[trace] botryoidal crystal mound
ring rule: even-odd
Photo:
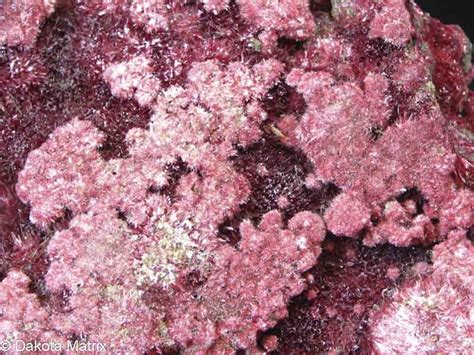
[[[474,245],[474,94],[467,88],[473,77],[470,42],[459,27],[440,23],[423,12],[413,1],[397,0],[212,0],[190,1],[144,0],[41,1],[7,0],[0,5],[0,264],[0,341],[103,343],[109,353],[153,353],[232,354],[242,349],[255,353],[347,353],[353,351],[382,354],[467,353],[474,351]],[[360,292],[353,280],[364,280],[366,291]]]

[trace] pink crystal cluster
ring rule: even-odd
[[[41,247],[28,243],[21,227],[30,222],[37,231],[46,262],[41,278],[31,271],[8,270],[0,286],[0,338],[61,342],[78,337],[105,344],[109,352],[143,353],[179,349],[191,353],[231,354],[241,349],[256,352],[279,349],[279,339],[274,333],[259,337],[289,315],[287,304],[303,294],[316,310],[319,297],[312,272],[324,248],[330,254],[333,237],[373,248],[386,243],[403,248],[421,245],[433,248],[433,264],[426,267],[425,274],[407,279],[396,265],[388,268],[384,277],[400,289],[371,315],[367,337],[376,353],[470,351],[474,347],[472,324],[473,247],[468,238],[474,225],[473,95],[467,87],[472,76],[468,40],[457,27],[438,25],[413,3],[400,0],[282,0],[170,2],[161,0],[119,1],[102,0],[79,1],[70,8],[60,2],[15,0],[0,5],[0,40],[13,58],[7,71],[0,68],[0,83],[33,96],[57,86],[68,88],[69,83],[62,80],[62,58],[48,54],[57,43],[33,53],[43,20],[56,11],[76,11],[88,19],[76,24],[78,36],[64,39],[66,46],[79,46],[78,95],[58,122],[49,114],[38,119],[53,122],[46,138],[26,153],[12,191],[0,181],[0,233],[9,229],[17,254],[30,261]],[[237,168],[236,159],[262,145],[272,159],[290,150],[308,160],[302,177],[296,160],[291,173],[249,161],[255,172]],[[29,206],[29,222],[18,223],[21,202]],[[70,108],[88,106],[88,97],[96,105],[95,94],[108,99],[85,111]],[[239,235],[235,246],[222,240],[222,230]],[[13,107],[14,116],[23,117],[19,104],[9,97],[4,107]],[[352,312],[361,317],[371,310],[357,302]],[[348,247],[345,258],[354,265],[357,253]],[[327,318],[337,317],[337,307],[325,307]],[[23,125],[12,119],[6,135]],[[121,154],[103,153],[116,143]],[[82,35],[85,27],[94,34],[93,41]],[[261,195],[275,199],[271,203],[261,202]],[[254,181],[270,181],[263,188]],[[94,90],[88,92],[87,82],[94,83]],[[102,25],[110,30],[93,32]],[[330,203],[316,203],[315,196]],[[333,185],[335,194],[324,191]],[[25,54],[14,51],[25,46]]]
[[[234,153],[233,144],[249,145],[261,136],[259,125],[266,117],[257,100],[279,77],[283,65],[270,59],[249,69],[239,63],[232,63],[225,67],[214,61],[198,63],[189,71],[189,82],[185,87],[173,86],[159,93],[160,85],[156,84],[153,97],[142,89],[151,81],[146,60],[140,57],[122,64],[111,64],[103,75],[118,96],[131,95],[141,103],[152,106],[153,112],[149,129],[132,129],[127,136],[130,154],[128,158],[105,161],[97,151],[104,137],[89,121],[75,120],[55,130],[47,141],[31,154],[18,179],[17,195],[32,206],[30,218],[36,225],[46,228],[68,210],[75,216],[67,229],[56,233],[49,242],[48,253],[51,263],[46,279],[46,287],[53,293],[68,292],[68,313],[52,314],[52,328],[63,334],[88,334],[94,340],[106,342],[110,349],[144,351],[154,346],[173,343],[199,351],[252,347],[257,330],[271,327],[286,314],[286,305],[290,298],[305,289],[300,274],[315,264],[326,230],[320,216],[307,212],[299,213],[289,223],[289,231],[285,230],[278,211],[264,216],[258,231],[247,222],[241,225],[242,240],[237,251],[226,245],[220,246],[216,236],[219,223],[234,213],[250,192],[244,177],[234,171],[226,159]],[[162,188],[169,182],[164,167],[180,157],[193,171],[180,178],[173,201],[150,191]],[[145,300],[147,295],[158,292],[165,298],[151,309]],[[205,281],[203,285],[189,286],[186,280],[196,274]],[[260,272],[266,272],[266,279],[260,280]],[[263,298],[268,306],[257,304]],[[246,328],[241,327],[251,319]]]
[[[104,196],[81,195],[84,191],[68,195],[71,200],[97,201],[72,219],[68,229],[56,233],[49,242],[48,251],[51,263],[46,279],[46,286],[52,293],[69,292],[68,303],[65,311],[51,314],[52,324],[48,330],[63,334],[88,334],[91,340],[105,342],[111,350],[144,351],[154,346],[177,342],[191,350],[198,352],[210,349],[217,352],[253,346],[257,330],[269,328],[286,315],[286,305],[290,297],[302,292],[305,286],[300,274],[314,265],[321,251],[319,246],[325,235],[325,227],[321,217],[310,212],[300,212],[288,222],[288,230],[284,228],[280,214],[276,211],[265,214],[257,230],[249,221],[240,226],[242,239],[237,250],[227,245],[220,245],[214,237],[216,225],[232,204],[232,197],[239,197],[245,189],[245,185],[234,192],[228,187],[224,197],[219,187],[230,177],[228,172],[223,176],[214,171],[207,186],[199,183],[199,178],[183,179],[186,186],[178,194],[178,200],[170,205],[169,201],[158,195],[145,196],[143,201],[137,201],[145,214],[145,221],[138,221],[134,215],[130,218],[135,228],[119,218],[116,209],[124,206]],[[84,122],[76,121],[59,129],[55,134],[80,132],[77,126],[84,129]],[[194,274],[201,280],[198,284],[189,283]],[[104,194],[119,196],[119,191],[111,192],[104,189]],[[44,210],[41,218],[47,218],[51,212]],[[155,300],[152,307],[147,302],[148,297]],[[127,196],[137,196],[133,192],[125,191]],[[60,176],[61,181],[67,182],[68,176]],[[75,213],[82,211],[71,206],[71,210]],[[96,176],[96,182],[108,180]],[[75,149],[80,150],[82,142],[78,142]],[[124,187],[113,183],[119,189]]]
[[[433,264],[429,266],[424,275],[400,288],[390,302],[380,311],[374,313],[371,320],[371,335],[373,339],[375,349],[380,353],[429,353],[433,352],[446,353],[453,351],[461,353],[470,353],[474,347],[473,311],[474,307],[474,247],[462,232],[452,232],[445,241],[436,246],[433,251]]]
[[[42,0],[38,1],[20,0],[4,0],[0,5],[0,45],[16,46],[20,45],[27,46],[32,46],[34,43],[38,34],[40,25],[43,20],[54,11],[56,0]]]
[[[263,31],[259,34],[259,38],[266,48],[269,49],[276,46],[278,38],[285,37],[295,39],[307,39],[315,32],[315,24],[309,9],[309,2],[306,0],[284,0],[280,1],[254,0],[238,0],[237,3],[242,14],[250,24]]]
[[[175,319],[171,326],[170,334],[182,344],[186,344],[191,352],[198,352],[210,347],[212,352],[221,353],[232,353],[237,349],[254,348],[257,330],[267,329],[275,325],[277,321],[287,315],[286,305],[291,297],[301,293],[306,286],[301,274],[314,265],[321,251],[320,244],[325,235],[324,223],[319,216],[310,212],[300,212],[288,222],[288,229],[284,229],[280,213],[274,210],[263,216],[257,229],[249,222],[243,222],[240,227],[242,239],[237,250],[227,245],[220,246],[215,252],[215,263],[205,284],[194,296],[180,302],[174,313]]]
[[[403,46],[393,57],[389,67],[381,68],[372,64],[362,73],[351,65],[351,53],[357,50],[351,44],[339,41],[337,34],[331,33],[312,41],[300,59],[302,68],[294,68],[286,78],[288,84],[296,87],[306,100],[307,111],[300,120],[286,116],[281,123],[282,130],[287,130],[287,142],[301,147],[315,166],[315,178],[333,182],[343,189],[344,194],[335,199],[325,215],[329,230],[334,234],[355,237],[364,232],[364,243],[371,245],[387,242],[400,246],[407,246],[436,238],[444,238],[450,230],[458,228],[464,229],[474,221],[473,211],[453,202],[465,199],[472,202],[474,195],[470,189],[456,186],[452,177],[456,172],[457,155],[453,147],[453,137],[451,130],[461,129],[450,118],[445,116],[436,101],[435,89],[428,69],[433,60],[426,47],[412,44]],[[369,37],[383,38],[387,43],[402,46],[407,42],[413,30],[409,20],[409,13],[402,1],[387,1],[376,13],[371,22]],[[401,206],[396,198],[408,190],[418,188],[426,201],[422,212],[410,210],[411,201],[405,201],[406,206]],[[341,7],[333,7],[333,11],[344,18],[369,14],[371,10],[362,6],[350,5],[351,1],[336,1]],[[459,223],[460,220],[470,220],[467,224]],[[444,211],[456,209],[452,215]],[[347,57],[341,64],[341,55]],[[403,98],[403,104],[395,98]]]
[[[5,279],[1,282],[0,295],[0,308],[1,312],[0,325],[0,336],[2,340],[12,341],[16,339],[27,340],[25,339],[37,340],[43,342],[55,341],[60,342],[64,340],[61,336],[52,329],[51,326],[48,312],[41,305],[36,295],[30,292],[28,287],[30,280],[26,275],[21,272],[13,270],[9,272]]]
[[[464,196],[472,202],[474,194],[466,188],[456,189],[452,177],[455,170],[456,155],[453,153],[446,121],[436,104],[429,80],[425,79],[416,84],[417,90],[413,90],[410,75],[395,79],[401,90],[412,96],[414,110],[423,111],[408,117],[398,117],[396,124],[389,124],[388,110],[390,93],[383,94],[387,79],[381,75],[370,73],[364,80],[365,92],[357,84],[344,82],[339,85],[333,75],[323,71],[305,73],[296,68],[289,74],[287,81],[298,88],[305,98],[309,108],[292,134],[295,142],[301,146],[316,167],[316,176],[325,181],[332,181],[346,190],[347,194],[336,199],[326,213],[329,229],[336,235],[355,236],[366,227],[370,230],[364,241],[371,244],[389,241],[397,245],[406,246],[430,237],[429,230],[434,228],[429,219],[438,218],[444,227],[441,232],[443,237],[451,228],[464,227],[440,212],[453,207],[451,202]],[[409,210],[404,222],[401,213],[391,212],[397,203],[394,199],[405,190],[414,187],[419,188],[428,202],[425,206],[426,211],[424,216],[409,217]],[[460,208],[457,212],[473,223],[472,210]],[[382,220],[382,224],[370,225],[370,210]],[[371,134],[374,128],[382,135],[375,142]],[[397,225],[415,224],[406,228]],[[411,55],[420,56],[415,49]]]
[[[236,3],[245,20],[253,26],[260,33],[258,37],[261,42],[266,48],[266,50],[270,50],[276,46],[279,37],[285,37],[295,39],[305,39],[310,37],[315,30],[315,24],[310,9],[310,3],[306,0],[282,0],[278,1],[270,0],[237,0]],[[229,8],[230,0],[202,0],[205,9],[209,11],[218,12]]]

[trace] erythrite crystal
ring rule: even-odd
[[[131,145],[131,155],[139,155],[141,150],[148,155],[152,154],[166,163],[179,157],[194,167],[214,169],[214,162],[225,165],[224,160],[234,153],[233,144],[239,143],[246,145],[255,141],[262,135],[259,126],[266,118],[266,113],[257,101],[278,78],[282,70],[282,66],[278,61],[268,60],[260,63],[250,69],[239,63],[230,63],[226,68],[216,61],[208,61],[194,64],[188,74],[189,82],[185,87],[172,86],[162,92],[157,98],[153,108],[154,113],[151,119],[149,132],[139,129],[128,132],[127,139]]]
[[[167,28],[169,20],[167,14],[167,5],[165,0],[138,0],[132,2],[130,6],[130,14],[132,19],[135,23],[143,25],[147,32],[151,32],[154,30]]]
[[[412,244],[422,242],[428,239],[428,241],[436,235],[434,226],[430,218],[422,214],[416,216],[410,215],[408,211],[397,201],[388,201],[384,207],[380,220],[376,226],[372,226],[368,234],[364,240],[364,244],[371,245],[378,244],[386,241],[398,246],[408,246]]]
[[[314,265],[321,250],[319,246],[325,235],[324,224],[319,216],[309,212],[302,212],[289,221],[287,230],[282,228],[281,215],[275,210],[264,215],[257,230],[250,222],[243,222],[240,227],[242,238],[237,250],[227,245],[220,246],[215,252],[215,264],[207,280],[185,304],[177,307],[174,323],[170,329],[171,333],[183,345],[196,352],[211,348],[214,353],[222,353],[235,349],[253,347],[256,331],[269,328],[286,315],[286,304],[291,297],[302,292],[305,286],[300,274]]]
[[[370,219],[370,212],[368,208],[356,198],[346,194],[342,194],[335,198],[326,212],[324,216],[326,222],[329,230],[336,235],[343,236],[356,237],[359,232],[366,226]]]
[[[0,338],[60,342],[71,339],[104,343],[108,352],[229,354],[241,351],[291,353],[373,353],[469,351],[472,344],[471,258],[474,221],[474,95],[467,89],[472,77],[469,41],[458,27],[446,26],[424,14],[411,0],[210,0],[188,1],[146,0],[12,1],[0,5],[0,176]],[[408,332],[408,346],[398,335]]]
[[[2,242],[5,242],[8,238],[8,233],[14,233],[16,229],[18,222],[17,210],[18,208],[18,203],[15,198],[11,191],[4,184],[0,183],[0,234],[2,237]]]
[[[306,39],[310,37],[315,30],[315,24],[310,9],[310,2],[307,0],[237,0],[236,2],[242,15],[256,30],[263,31],[258,38],[263,39],[263,43],[271,47],[276,45],[276,40],[281,37],[296,39]],[[230,0],[202,0],[207,11],[219,11],[224,9],[229,5]]]
[[[17,340],[24,341],[37,339],[37,341],[44,342],[54,341],[58,342],[62,340],[60,335],[52,330],[48,312],[43,308],[36,295],[30,292],[28,288],[30,280],[26,275],[19,271],[15,270],[11,270],[6,277],[0,284],[0,336],[3,341],[10,341],[10,345]]]
[[[45,17],[54,11],[56,0],[39,0],[35,1],[23,0],[5,0],[0,5],[0,44],[6,44],[9,46],[15,46],[19,45],[30,46],[34,44],[41,23]]]
[[[360,213],[360,203],[373,206],[390,201],[407,188],[419,187],[426,199],[431,212],[428,216],[415,217],[414,223],[418,226],[386,229],[388,225],[378,226],[379,234],[368,238],[367,243],[372,244],[391,240],[394,244],[404,246],[429,239],[434,235],[425,229],[434,230],[430,218],[438,218],[444,223],[443,209],[447,208],[456,197],[470,193],[463,189],[455,190],[451,176],[455,170],[455,158],[449,141],[450,133],[438,107],[435,103],[430,83],[415,86],[414,109],[418,111],[417,116],[399,117],[396,125],[390,123],[389,106],[390,100],[387,81],[383,76],[370,73],[364,79],[364,90],[354,83],[338,83],[333,75],[324,71],[317,72],[295,69],[287,76],[287,83],[295,86],[305,98],[309,109],[298,124],[292,141],[303,148],[315,165],[315,171],[320,179],[337,183],[361,202],[355,203],[342,203],[327,212],[328,228],[336,234],[354,235],[366,225],[370,212]],[[404,85],[407,91],[413,90],[413,75],[397,76],[397,85]],[[415,50],[414,55],[420,60],[419,54]],[[445,236],[447,231],[443,230],[440,235]]]
[[[410,19],[410,15],[405,5],[404,0],[386,0],[381,9],[376,14],[370,24],[369,37],[372,38],[381,38],[395,45],[403,45],[410,39],[413,32],[413,26]]]
[[[260,136],[256,123],[263,121],[252,113],[252,98],[261,96],[279,76],[282,69],[278,61],[268,61],[254,66],[251,71],[241,64],[233,64],[234,71],[222,71],[216,62],[199,63],[189,72],[190,82],[187,88],[172,86],[157,97],[149,130],[134,129],[126,136],[130,146],[130,158],[104,161],[96,149],[103,143],[103,135],[88,121],[74,120],[53,132],[49,140],[31,155],[19,179],[18,193],[33,206],[31,219],[44,228],[68,208],[75,216],[67,229],[54,235],[48,247],[51,264],[46,279],[47,288],[56,293],[66,290],[69,294],[68,305],[73,311],[66,316],[53,314],[54,328],[66,333],[95,334],[95,340],[104,342],[114,349],[128,348],[141,351],[171,340],[155,335],[162,322],[143,302],[143,295],[161,287],[169,296],[187,304],[188,300],[171,296],[194,271],[206,278],[222,254],[234,258],[231,247],[217,248],[215,237],[220,221],[234,213],[248,195],[248,186],[244,178],[234,171],[226,159],[233,152],[232,143],[241,142],[246,145]],[[313,250],[312,239],[318,244],[325,234],[319,217],[308,217],[303,221],[290,222],[290,227],[299,235],[287,235],[303,250]],[[166,183],[165,166],[179,157],[197,170],[179,179],[171,206],[165,197],[149,195],[150,188],[161,189]],[[111,66],[105,74],[117,94],[129,95],[130,90],[138,89],[143,78],[128,62],[122,69]],[[296,272],[302,272],[314,264],[319,253],[299,259],[296,249],[293,261],[281,260],[280,266],[297,267]],[[300,281],[287,296],[284,290],[276,317],[282,317],[286,298],[302,291]],[[207,347],[213,344],[200,344],[200,340],[191,338],[184,340],[176,333],[176,339],[182,346],[194,341],[198,347]],[[249,328],[245,337],[253,338],[257,330],[268,326],[264,321]],[[227,282],[223,279],[213,280],[213,275],[225,275],[225,268],[210,275],[207,284]],[[184,127],[175,138],[169,135],[179,119]],[[141,338],[137,336],[143,322],[147,325],[150,333]],[[259,255],[261,249],[248,245],[249,258]],[[236,341],[233,335],[230,340],[239,346],[251,346],[247,340]],[[220,85],[220,90],[210,85],[203,93],[197,87],[210,83]],[[170,334],[175,334],[177,327],[170,323]],[[135,232],[122,219],[140,229]],[[166,313],[166,301],[159,307]],[[240,322],[233,322],[231,327],[240,327]],[[106,295],[113,289],[112,299]],[[190,316],[195,311],[191,308],[187,312]],[[248,297],[261,298],[251,293]],[[229,266],[237,260],[224,263]],[[179,302],[171,308],[181,307]],[[246,129],[245,124],[256,128]],[[257,108],[258,115],[264,111]],[[197,307],[193,302],[188,307]],[[262,309],[264,319],[268,317]]]
[[[32,222],[45,227],[56,218],[61,217],[65,207],[76,213],[86,211],[90,200],[96,195],[103,193],[97,189],[96,182],[100,173],[104,170],[105,166],[96,148],[103,142],[104,137],[90,122],[75,120],[55,131],[47,142],[38,150],[31,152],[27,163],[18,178],[18,186],[17,193],[20,198],[31,203],[32,207],[30,218]]]
[[[213,11],[218,12],[223,10],[227,8],[229,4],[229,0],[202,0],[200,1],[204,4],[204,8],[208,11]]]
[[[449,352],[453,350],[460,353],[470,353],[474,347],[474,340],[472,327],[474,303],[474,247],[462,231],[456,231],[449,234],[448,239],[434,248],[433,264],[430,268],[430,274],[408,283],[400,288],[390,302],[372,316],[370,335],[373,339],[375,350],[379,353],[414,353]]]
[[[201,178],[196,173],[192,173],[182,178],[176,189],[176,196],[178,200],[176,206],[179,214],[185,216],[191,214],[195,223],[201,226],[201,228],[212,235],[217,233],[216,226],[226,217],[230,216],[238,210],[238,206],[247,200],[249,189],[246,179],[241,175],[233,171],[232,167],[224,163],[217,163],[220,165],[203,170]]]
[[[309,7],[309,0],[283,0],[279,1],[271,0],[236,0],[237,3],[243,16],[254,26],[267,32],[273,32],[279,37],[285,37],[295,39],[305,39],[311,36],[316,28]]]
[[[160,88],[160,81],[153,76],[153,70],[150,65],[150,60],[143,56],[138,56],[127,62],[111,64],[108,66],[104,73],[104,80],[109,83],[113,95],[123,98],[129,98],[134,97],[140,105],[145,106],[152,104],[157,95]]]
[[[46,277],[46,286],[53,292],[68,291],[67,313],[59,313],[52,316],[53,328],[69,334],[87,334],[92,342],[104,342],[110,351],[128,350],[133,352],[144,351],[160,341],[155,333],[160,317],[146,306],[141,296],[143,291],[139,289],[138,275],[134,274],[135,253],[139,252],[139,244],[144,242],[137,236],[133,236],[127,229],[126,223],[117,219],[115,211],[106,211],[99,213],[90,213],[76,217],[71,222],[69,229],[58,233],[51,240],[48,249],[51,265]]]

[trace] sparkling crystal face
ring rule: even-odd
[[[468,320],[473,303],[472,272],[460,260],[471,260],[474,213],[474,97],[468,86],[472,78],[470,42],[458,26],[446,25],[422,12],[415,3],[398,0],[234,0],[45,1],[7,0],[0,8],[0,339],[50,341],[63,346],[69,341],[105,345],[108,350],[136,353],[232,353],[247,350],[287,354],[373,352],[442,352],[449,348],[467,352],[474,347]],[[406,329],[412,349],[392,333],[401,333]],[[454,310],[453,293],[460,302]]]

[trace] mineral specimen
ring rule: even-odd
[[[459,27],[442,24],[421,11],[412,0],[324,0],[78,1],[7,0],[0,5],[0,302],[0,342],[19,340],[65,344],[71,340],[104,345],[109,353],[234,353],[239,351],[287,353],[376,353],[473,352],[472,326],[474,195],[474,94],[467,88],[472,78],[471,44]]]

